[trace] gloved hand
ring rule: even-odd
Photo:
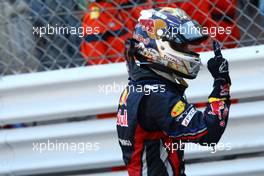
[[[229,74],[228,61],[222,56],[221,51],[220,44],[216,41],[214,39],[213,44],[213,46],[215,57],[210,59],[209,60],[207,63],[207,67],[213,77],[214,77],[215,81],[219,80],[223,80],[227,83],[231,85],[231,80]]]

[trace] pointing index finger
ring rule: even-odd
[[[222,57],[221,48],[221,47],[218,41],[214,40],[213,41],[213,45],[214,53],[216,58]]]

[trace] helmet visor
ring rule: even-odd
[[[193,56],[199,58],[199,54],[192,50],[191,51],[191,46],[188,44],[180,44],[173,42],[169,42],[169,46],[174,50],[185,54]]]
[[[207,34],[203,34],[203,28],[194,20],[190,20],[192,21],[188,21],[180,25],[180,33],[183,39],[186,43],[190,43],[201,42],[208,38],[208,36]]]

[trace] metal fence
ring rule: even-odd
[[[155,1],[145,0],[114,0],[110,1],[74,0],[0,0],[0,75],[7,75],[45,71],[98,64],[110,63],[123,61],[124,41],[132,35],[133,27],[139,14],[140,10],[150,8],[157,8],[165,6],[179,7],[183,9],[192,17],[204,26],[214,29],[213,27],[223,27],[232,31],[228,34],[218,35],[212,36],[223,42],[224,48],[242,47],[244,46],[264,44],[264,0],[166,0],[159,0]],[[210,43],[208,42],[198,47],[198,51],[211,50]]]

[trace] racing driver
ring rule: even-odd
[[[127,167],[129,176],[184,176],[184,154],[183,145],[187,142],[193,142],[201,145],[214,146],[218,143],[226,127],[228,119],[230,104],[230,99],[229,90],[231,83],[229,75],[228,64],[227,60],[223,58],[220,49],[219,42],[213,41],[213,45],[215,56],[208,61],[207,67],[214,80],[212,91],[208,98],[208,102],[204,112],[197,110],[193,104],[188,103],[184,95],[185,90],[188,86],[184,79],[195,79],[200,69],[201,62],[198,54],[190,49],[190,45],[199,45],[209,37],[203,34],[201,27],[196,21],[191,19],[182,9],[175,8],[164,7],[158,10],[151,9],[142,11],[134,30],[133,37],[126,42],[126,60],[129,76],[129,83],[120,98],[117,115],[117,130],[119,143],[121,147],[124,161]],[[179,146],[175,151],[175,146]]]

